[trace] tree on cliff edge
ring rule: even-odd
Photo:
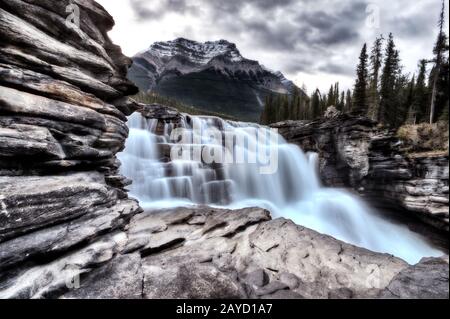
[[[382,60],[383,56],[382,51],[382,47],[384,38],[381,34],[375,41],[372,48],[370,58],[370,78],[368,98],[368,116],[374,120],[378,118],[379,105],[380,101],[379,90],[379,77],[382,64]]]
[[[436,107],[439,97],[438,95],[441,93],[439,89],[439,79],[443,76],[442,71],[442,67],[445,61],[445,54],[449,49],[447,41],[447,36],[444,31],[445,15],[445,5],[443,0],[442,2],[442,7],[438,24],[439,28],[438,38],[435,45],[433,52],[434,54],[434,58],[432,62],[434,62],[434,67],[431,73],[432,82],[431,80],[432,92],[430,110],[430,123],[434,122],[436,118]]]
[[[428,88],[426,84],[426,67],[427,61],[422,59],[419,63],[419,72],[414,90],[413,99],[409,116],[409,124],[415,124],[422,123],[426,121],[427,108],[428,108],[429,95]]]
[[[399,57],[399,53],[396,49],[392,32],[389,36],[385,54],[384,66],[381,78],[380,101],[380,105],[378,117],[378,122],[391,126],[395,126],[397,119],[396,113],[397,115],[396,93],[397,81],[401,71]]]
[[[316,89],[311,98],[311,103],[312,119],[315,119],[321,116],[321,98],[320,93],[318,89]]]
[[[352,94],[349,88],[346,93],[346,98],[345,102],[344,113],[347,113],[351,111],[353,103],[352,100]]]
[[[359,114],[367,114],[368,103],[367,99],[368,75],[368,63],[367,46],[368,45],[364,44],[359,59],[359,63],[357,67],[357,78],[354,91],[354,99],[353,104],[354,106],[352,111]]]

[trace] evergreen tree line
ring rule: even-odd
[[[265,107],[261,116],[261,124],[269,124],[286,120],[304,120],[309,118],[310,99],[305,92],[305,90],[301,90],[296,87],[292,95],[280,94],[272,93],[267,96],[265,100]]]
[[[308,100],[304,98],[301,104],[298,100],[298,91],[293,97],[283,96],[269,96],[266,100],[266,104],[261,123],[267,124],[287,119],[298,120],[313,120],[321,117],[329,106],[333,106],[341,112],[364,115],[394,129],[404,124],[433,123],[437,121],[448,121],[449,97],[449,51],[448,38],[444,30],[445,9],[443,1],[438,27],[439,31],[437,40],[433,49],[433,56],[431,60],[423,59],[419,61],[417,74],[405,74],[401,65],[400,54],[396,47],[393,34],[389,34],[387,40],[381,35],[376,38],[369,52],[367,44],[363,44],[356,71],[356,79],[353,91],[340,91],[338,82],[331,86],[328,94],[322,94],[317,88]]]

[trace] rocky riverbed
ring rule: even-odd
[[[21,237],[1,244],[2,267],[16,267],[5,272],[0,287],[0,298],[234,298],[438,298],[448,298],[448,258],[438,259],[425,259],[415,266],[411,266],[399,259],[389,255],[376,253],[341,242],[283,219],[272,220],[269,212],[259,208],[251,208],[233,211],[199,207],[145,212],[134,216],[124,230],[116,230],[88,244],[56,258],[51,258],[55,248],[55,238],[51,235],[58,232],[58,228],[42,231],[38,237],[29,238]],[[37,245],[45,254],[36,265],[30,266],[20,257],[31,253]],[[80,230],[67,233],[62,232],[68,243],[79,235]],[[91,223],[91,230],[97,228],[96,224]]]

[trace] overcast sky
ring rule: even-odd
[[[122,47],[125,54],[131,56],[148,47],[154,42],[172,40],[178,37],[183,37],[202,42],[223,39],[236,43],[243,56],[247,58],[257,60],[269,68],[282,71],[286,76],[300,85],[305,84],[310,94],[316,87],[327,91],[332,82],[340,81],[343,88],[352,88],[358,55],[364,42],[370,46],[377,35],[393,32],[406,72],[415,72],[418,60],[431,57],[433,44],[437,34],[437,21],[442,0],[344,0],[192,0],[96,0],[109,11],[116,21],[116,25],[110,35],[113,40]],[[445,26],[448,31],[448,18]]]

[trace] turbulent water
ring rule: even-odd
[[[321,187],[317,171],[317,154],[305,154],[299,147],[288,143],[279,135],[269,130],[254,124],[230,122],[213,117],[194,117],[185,115],[179,125],[191,140],[183,145],[187,151],[181,159],[169,161],[163,150],[179,145],[172,144],[174,125],[170,123],[158,128],[158,120],[146,120],[137,113],[129,118],[130,133],[124,152],[119,155],[122,165],[122,174],[133,180],[130,190],[131,196],[136,197],[144,208],[167,208],[197,204],[206,204],[219,207],[236,208],[259,206],[266,208],[272,212],[273,217],[284,217],[292,220],[296,223],[352,244],[375,251],[392,254],[414,264],[426,256],[441,256],[441,252],[433,248],[422,238],[405,227],[383,219],[362,201],[346,191]],[[211,154],[228,154],[232,160],[222,164],[205,162],[204,158],[198,158],[202,151]],[[219,132],[220,136],[214,136],[212,129]]]

